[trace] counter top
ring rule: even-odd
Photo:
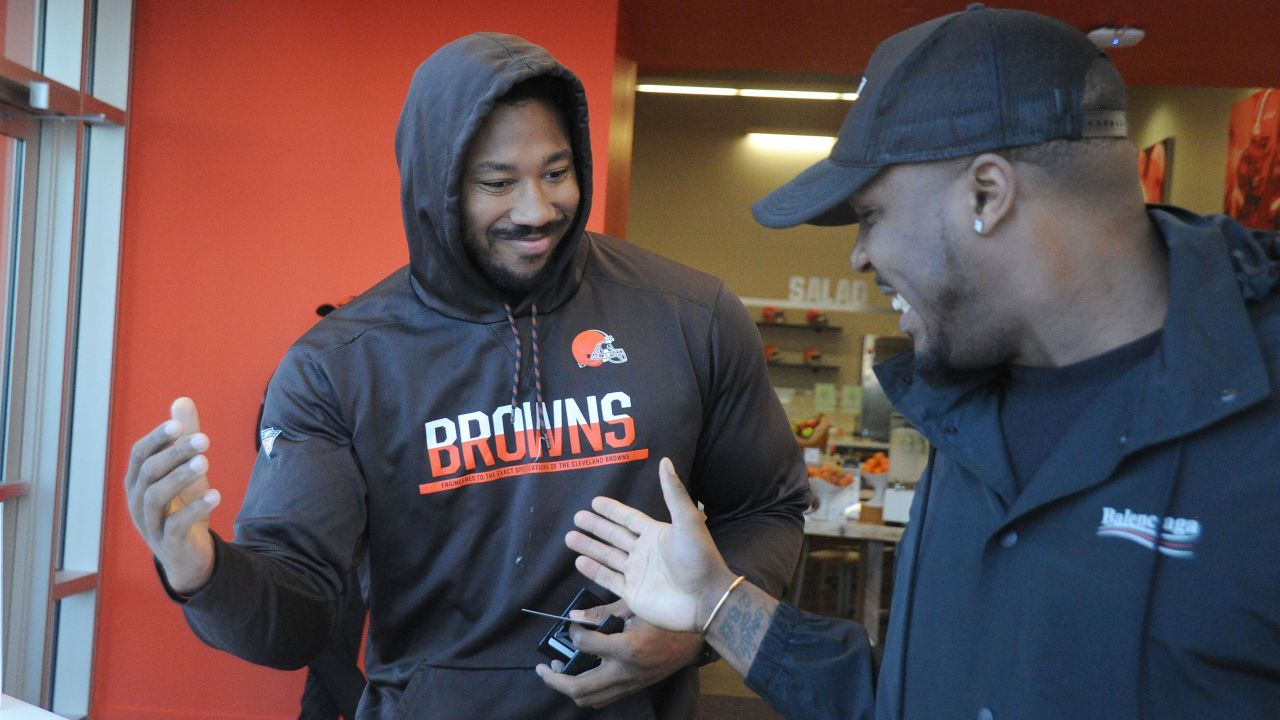
[[[854,539],[875,540],[886,542],[899,542],[905,530],[903,526],[871,524],[852,521],[814,519],[806,517],[804,534],[832,537],[841,537]]]

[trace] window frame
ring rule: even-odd
[[[133,22],[133,0],[39,0],[36,65],[43,69],[47,52],[79,53],[79,83],[74,88],[0,55],[0,132],[22,139],[21,229],[14,257],[9,318],[1,318],[10,347],[8,378],[0,378],[6,412],[0,416],[4,429],[0,484],[0,548],[3,561],[0,590],[5,601],[0,616],[0,686],[3,692],[70,718],[88,716],[107,477],[107,426],[111,395],[127,141],[127,110],[93,96],[96,87],[127,105]],[[79,48],[65,46],[69,34],[47,26],[50,2],[73,21],[77,1],[83,11]]]

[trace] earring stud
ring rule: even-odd
[[[983,221],[979,216],[974,218],[973,228],[974,232],[979,235],[983,235],[985,232],[985,225]]]

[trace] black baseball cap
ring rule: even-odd
[[[893,35],[876,47],[865,72],[859,94],[842,126],[830,155],[753,205],[753,217],[763,226],[781,228],[806,223],[816,225],[855,225],[859,220],[846,200],[884,168],[896,164],[935,161],[1053,140],[1127,136],[1124,108],[1084,108],[1083,103],[1086,75],[1095,61],[1106,56],[1083,33],[1056,19],[1028,11],[988,8],[975,4],[960,12],[937,18]]]

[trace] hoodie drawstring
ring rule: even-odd
[[[536,454],[530,453],[533,458],[540,458],[542,448],[550,445],[543,424],[543,402],[540,366],[540,352],[538,334],[538,312],[536,302],[531,309],[531,344],[535,386],[535,403],[534,412],[535,434],[538,446]],[[509,303],[504,303],[509,325],[515,338],[516,350],[516,359],[511,398],[511,406],[513,422],[519,411],[517,404],[521,370],[523,362],[522,339],[517,326],[512,308]]]

